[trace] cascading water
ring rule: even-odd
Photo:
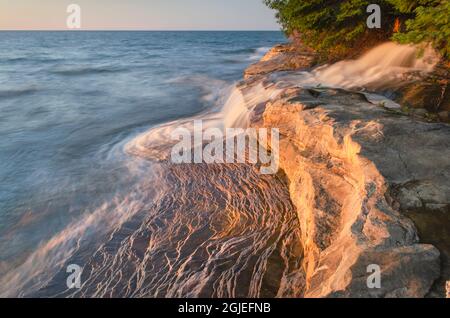
[[[299,85],[315,86],[319,85],[329,87],[348,88],[346,89],[357,88],[378,89],[388,87],[393,88],[406,79],[404,77],[407,73],[419,72],[426,73],[432,71],[439,60],[439,58],[435,51],[429,47],[421,49],[411,45],[402,45],[390,42],[379,45],[372,49],[360,58],[356,60],[346,60],[330,65],[323,66],[316,69],[311,72],[303,72],[299,77]]]
[[[170,136],[173,130],[180,127],[191,129],[194,120],[203,120],[204,128],[215,127],[222,129],[248,126],[251,111],[261,104],[276,98],[286,86],[323,86],[349,88],[374,88],[391,84],[410,71],[429,72],[436,62],[436,57],[427,49],[419,59],[415,47],[386,43],[372,50],[358,60],[341,62],[308,72],[295,72],[280,75],[275,84],[244,85],[226,89],[229,93],[226,98],[219,98],[223,107],[214,109],[191,118],[183,119],[160,125],[120,145],[120,155],[128,159],[130,173],[137,181],[126,193],[114,197],[109,204],[105,204],[40,245],[19,267],[11,268],[0,279],[0,296],[17,296],[134,297],[259,297],[263,296],[298,297],[304,294],[305,273],[301,266],[303,254],[300,227],[285,179],[280,176],[261,176],[255,167],[249,164],[197,165],[173,165],[168,161],[172,142]],[[65,289],[66,264],[83,264],[83,289],[75,291]]]
[[[272,297],[276,296],[299,297],[303,291],[303,272],[300,265],[301,257],[300,229],[285,181],[281,176],[262,176],[256,166],[249,164],[194,164],[172,165],[169,157],[172,146],[171,132],[180,126],[191,130],[195,120],[202,120],[204,129],[217,128],[248,127],[250,109],[277,96],[280,90],[259,86],[253,88],[229,87],[222,90],[224,95],[213,98],[222,104],[196,116],[167,123],[153,128],[122,144],[123,149],[117,149],[121,156],[129,156],[129,173],[137,178],[137,184],[124,195],[120,195],[68,227],[43,244],[21,265],[2,277],[0,296],[114,297]],[[83,268],[82,290],[67,290],[65,283],[67,274],[65,270],[68,264],[81,264]]]

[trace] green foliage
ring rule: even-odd
[[[375,1],[361,0],[332,1],[328,0],[264,0],[266,4],[277,11],[277,17],[286,33],[290,35],[295,32],[301,35],[301,39],[305,44],[326,55],[337,53],[344,53],[363,37],[367,30],[366,22],[367,16],[366,10],[368,5]]]
[[[418,7],[423,6],[433,6],[439,3],[439,0],[388,0],[386,1],[388,2],[394,6],[398,11],[400,13],[406,14],[410,13],[414,13],[414,12]]]
[[[450,59],[450,18],[450,1],[443,1],[437,5],[428,7],[420,6],[414,9],[415,17],[406,21],[406,32],[395,34],[394,39],[404,43],[415,43],[428,42],[432,43],[435,48],[439,50],[446,59]]]
[[[377,41],[386,40],[392,37],[396,40],[405,43],[411,43],[430,42],[449,59],[449,50],[450,26],[449,22],[450,10],[450,0],[444,0],[339,0],[264,0],[265,4],[277,11],[277,17],[287,35],[299,34],[301,41],[324,55],[328,55],[338,52],[344,54],[367,43],[367,39],[375,38]],[[374,3],[380,5],[382,9],[382,16],[383,26],[381,30],[368,29],[366,23],[368,15],[366,11],[368,5]],[[393,34],[395,20],[401,23],[401,32]]]

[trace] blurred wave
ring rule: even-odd
[[[198,296],[255,297],[294,296],[301,293],[302,272],[298,270],[301,257],[298,228],[283,176],[260,176],[253,165],[188,165],[176,166],[144,154],[152,148],[137,141],[162,127],[201,116],[214,123],[243,121],[236,107],[250,101],[243,101],[234,87],[246,66],[276,43],[284,41],[283,34],[275,32],[0,32],[0,203],[0,296],[99,297],[175,297]],[[71,263],[83,267],[82,290],[66,290],[66,268]],[[224,63],[225,59],[236,60],[232,63]],[[236,109],[227,115],[226,109]]]

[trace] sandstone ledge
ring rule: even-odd
[[[311,67],[316,62],[316,55],[310,50],[304,47],[289,43],[287,44],[278,45],[273,48],[258,62],[252,65],[245,71],[244,76],[245,79],[249,79],[256,76],[260,76],[277,71],[297,70]]]
[[[276,73],[280,70],[271,66],[258,74],[253,67],[251,78],[240,86],[243,92],[257,87],[270,92],[275,89],[280,92],[268,102],[251,109],[251,125],[255,127],[279,128],[281,136],[280,145],[280,166],[289,178],[291,198],[296,207],[301,226],[303,247],[305,252],[303,266],[307,281],[306,297],[424,297],[429,293],[433,284],[440,275],[440,252],[432,245],[420,244],[417,230],[412,221],[402,213],[411,210],[423,209],[432,214],[434,210],[450,214],[450,126],[445,124],[429,123],[406,116],[372,103],[362,94],[333,89],[305,89],[296,86],[285,73]],[[368,276],[367,267],[373,264],[378,265],[382,272],[381,289],[368,289],[366,280]]]

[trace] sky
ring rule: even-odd
[[[81,29],[90,30],[280,30],[273,12],[264,5],[262,0],[0,0],[0,30],[67,30],[66,22],[69,15],[66,8],[71,4],[78,4],[81,9]]]

